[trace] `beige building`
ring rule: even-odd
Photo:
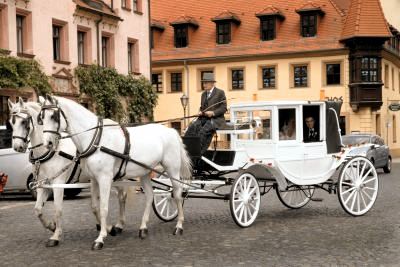
[[[343,103],[340,121],[343,132],[348,133],[355,131],[379,133],[392,148],[392,153],[400,155],[399,125],[400,121],[400,113],[389,111],[388,105],[400,99],[400,36],[395,28],[399,29],[397,14],[400,10],[397,0],[381,7],[379,0],[355,0],[351,1],[337,0],[297,1],[256,1],[250,6],[243,0],[233,1],[190,1],[176,0],[171,3],[167,1],[154,1],[151,8],[153,41],[152,60],[152,78],[153,86],[159,93],[159,104],[155,110],[156,119],[165,119],[179,117],[184,113],[179,98],[184,94],[189,96],[188,114],[196,114],[199,107],[201,91],[200,81],[203,74],[210,71],[214,72],[217,82],[217,87],[225,90],[229,103],[259,100],[301,100],[342,99]],[[178,128],[183,127],[176,121],[172,126]]]
[[[43,66],[45,73],[51,77],[54,94],[75,98],[79,95],[73,71],[78,65],[97,64],[104,66],[115,67],[119,73],[137,75],[143,75],[150,79],[149,9],[147,0],[60,0],[54,1],[32,0],[0,0],[0,47],[3,53],[22,58],[34,58]],[[6,102],[9,97],[15,100],[16,90],[1,88],[0,93],[0,113],[6,112]],[[33,97],[32,93],[26,92],[23,96],[27,98]]]

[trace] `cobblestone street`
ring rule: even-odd
[[[82,193],[78,198],[65,201],[63,224],[64,234],[59,246],[55,248],[46,248],[45,244],[51,233],[43,229],[33,210],[34,202],[27,199],[1,199],[0,204],[0,252],[1,266],[178,266],[315,266],[337,265],[344,266],[367,265],[400,266],[400,164],[396,163],[392,173],[388,175],[379,170],[380,180],[380,192],[376,203],[372,210],[364,216],[356,218],[347,215],[342,209],[336,196],[318,190],[316,197],[324,198],[322,202],[312,202],[302,209],[296,210],[289,210],[280,203],[274,191],[262,197],[260,214],[252,227],[245,229],[239,229],[232,220],[227,202],[212,200],[200,200],[192,199],[185,202],[185,220],[183,236],[173,236],[174,223],[163,223],[152,213],[149,225],[149,236],[147,240],[139,240],[138,230],[143,209],[144,198],[143,194],[132,194],[128,198],[127,210],[128,216],[127,224],[122,235],[115,237],[108,236],[103,251],[91,251],[91,244],[97,236],[95,221],[90,209],[90,196],[88,192]],[[117,202],[116,193],[112,193],[111,216],[115,221]],[[52,214],[52,201],[45,206],[45,214]]]

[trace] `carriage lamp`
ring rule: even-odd
[[[184,94],[180,97],[180,100],[183,108],[184,116],[185,118],[186,116],[186,108],[188,104],[189,98],[189,97]],[[183,119],[184,125],[184,129],[186,129],[186,118]]]

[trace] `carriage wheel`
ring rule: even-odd
[[[230,200],[230,208],[231,214],[236,224],[241,227],[249,227],[255,220],[258,214],[260,206],[260,192],[258,182],[252,174],[248,173],[243,173],[235,180],[233,184],[231,189]]]
[[[276,186],[276,190],[279,201],[280,200],[282,204],[289,208],[294,209],[298,209],[306,205],[311,199],[314,193],[315,189],[313,186],[306,186],[290,185],[287,190],[283,190],[283,191],[279,189],[279,186]]]
[[[178,211],[175,200],[172,196],[172,192],[165,192],[161,193],[154,193],[154,196],[152,206],[155,213],[157,217],[163,221],[168,222],[173,221],[178,215]]]
[[[359,156],[353,158],[344,164],[340,173],[338,183],[338,195],[339,201],[343,209],[349,214],[355,216],[361,216],[368,212],[376,201],[379,185],[378,177],[376,170],[371,161],[364,157]]]

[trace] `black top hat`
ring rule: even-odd
[[[205,74],[204,72],[201,82],[216,82],[214,78],[214,73],[210,72],[206,72]]]

